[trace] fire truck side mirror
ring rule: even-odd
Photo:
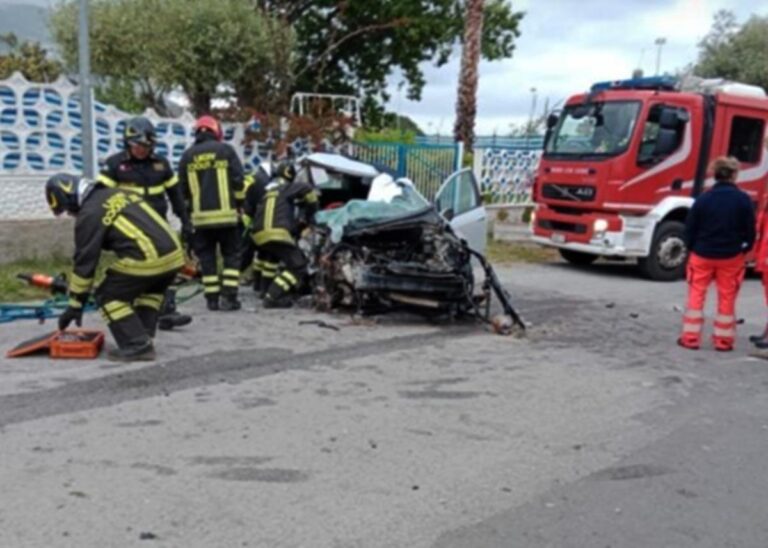
[[[547,118],[547,119],[546,123],[547,129],[552,130],[557,124],[559,120],[559,116],[558,115],[554,113],[550,113]]]

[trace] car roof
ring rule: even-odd
[[[352,176],[371,178],[378,176],[381,172],[369,164],[351,159],[337,154],[323,153],[314,153],[306,156],[306,162],[312,165],[322,167],[333,171]]]

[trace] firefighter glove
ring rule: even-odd
[[[78,327],[82,327],[82,321],[83,309],[70,306],[69,305],[59,317],[58,322],[58,326],[60,331],[66,330],[69,325],[74,321]]]

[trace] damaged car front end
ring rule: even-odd
[[[326,311],[342,308],[364,315],[382,314],[398,310],[445,318],[475,317],[491,324],[498,333],[524,329],[524,324],[512,306],[508,295],[501,285],[484,257],[471,249],[466,240],[460,237],[448,221],[406,180],[396,181],[387,175],[377,175],[369,184],[368,199],[351,199],[342,205],[338,202],[317,214],[315,225],[308,239],[313,297],[316,308]],[[502,312],[493,317],[491,304],[494,295],[501,304]],[[483,276],[478,287],[475,277],[475,264],[482,268]]]

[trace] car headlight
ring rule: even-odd
[[[604,219],[598,219],[594,221],[593,226],[593,231],[597,233],[603,232],[607,231],[608,227],[608,221]]]

